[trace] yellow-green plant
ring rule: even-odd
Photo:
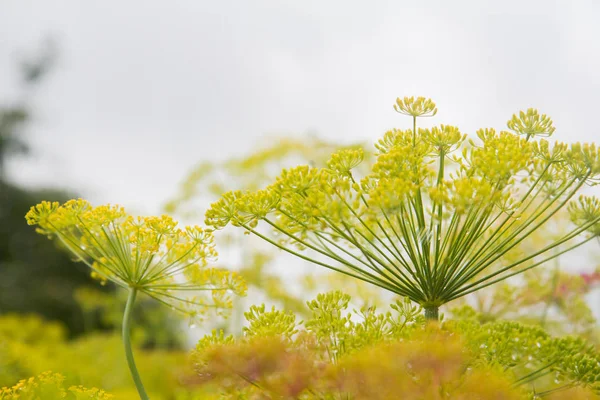
[[[178,228],[177,222],[168,216],[154,217],[134,217],[126,214],[122,207],[111,205],[92,207],[89,202],[80,199],[68,201],[64,204],[44,202],[32,207],[25,217],[30,225],[37,225],[38,232],[56,239],[80,260],[90,267],[97,278],[104,280],[109,280],[129,291],[123,318],[122,335],[128,365],[141,398],[148,399],[134,360],[130,342],[131,316],[137,293],[143,293],[172,308],[188,315],[192,318],[198,318],[211,309],[220,310],[231,308],[231,294],[245,294],[245,283],[234,273],[221,269],[207,268],[208,262],[217,256],[212,233],[197,226]]]
[[[348,312],[350,296],[337,291],[319,295],[308,303],[310,316],[303,322],[297,322],[293,313],[253,306],[246,316],[248,324],[242,337],[235,338],[216,331],[200,340],[193,355],[200,381],[213,387],[216,399],[220,391],[228,398],[345,399],[394,399],[398,398],[433,399],[537,399],[559,394],[570,397],[575,393],[581,393],[581,398],[598,399],[600,394],[600,356],[591,345],[576,337],[552,337],[541,328],[512,322],[498,321],[481,324],[475,320],[445,321],[441,324],[426,323],[420,308],[407,299],[397,301],[389,312],[379,313],[375,307],[366,307]]]
[[[49,372],[45,372],[36,377],[22,380],[12,387],[8,388],[0,388],[0,400],[59,400],[63,399],[68,400],[82,400],[86,399],[95,400],[109,400],[115,397],[100,389],[94,388],[89,389],[82,386],[71,386],[66,389],[64,385],[65,377],[59,374]]]
[[[123,362],[125,354],[119,331],[93,332],[68,340],[66,327],[57,322],[45,321],[36,315],[2,314],[0,318],[0,387],[11,387],[21,380],[50,371],[57,372],[66,378],[63,383],[65,388],[82,385],[86,387],[95,387],[103,389],[112,394],[119,400],[140,399],[136,387],[131,378],[127,364]],[[139,348],[145,337],[139,333],[143,326],[135,324],[131,337],[133,347],[139,349],[136,353],[136,363],[148,394],[152,400],[171,400],[175,392],[183,390],[183,382],[192,374],[188,365],[188,353],[175,349]]]
[[[256,189],[268,182],[283,168],[292,166],[300,162],[309,162],[317,166],[324,165],[331,153],[342,148],[359,148],[365,146],[361,143],[346,144],[342,147],[338,142],[325,141],[312,135],[295,138],[284,135],[272,137],[263,145],[242,156],[238,156],[219,162],[212,162],[204,161],[192,169],[183,180],[176,195],[165,204],[165,211],[172,215],[180,215],[187,218],[199,217],[208,204],[218,198],[225,192],[242,186],[246,189]]]
[[[482,322],[506,319],[515,320],[531,324],[537,324],[553,334],[577,334],[593,342],[598,342],[598,326],[592,310],[584,298],[597,286],[594,279],[596,275],[600,278],[600,274],[574,274],[563,272],[557,269],[538,268],[525,272],[522,277],[524,281],[515,283],[503,282],[487,290],[475,293],[472,298],[456,302],[450,310],[453,317],[458,318],[474,318]]]
[[[288,135],[279,135],[268,139],[262,144],[243,155],[216,162],[203,161],[193,168],[183,180],[176,195],[165,206],[165,212],[187,219],[194,219],[204,214],[206,208],[226,191],[238,188],[255,190],[273,180],[282,169],[302,163],[309,163],[317,167],[325,166],[331,153],[342,148],[356,148],[363,147],[364,143],[347,143],[341,144],[337,141],[327,141],[311,135],[292,137]],[[226,232],[221,232],[217,238],[220,252],[235,255],[219,261],[229,269],[233,269],[239,272],[249,286],[249,297],[243,301],[236,302],[235,307],[242,309],[253,303],[253,299],[260,297],[297,313],[302,313],[305,309],[304,304],[299,291],[291,290],[275,267],[280,263],[275,249],[267,246],[257,238],[246,236],[240,231],[231,230]],[[242,312],[234,312],[233,318],[228,321],[229,329],[237,330]],[[317,279],[323,290],[329,290],[333,286],[326,284],[324,276]],[[305,277],[314,275],[307,271]],[[340,284],[336,287],[348,288]],[[310,289],[313,294],[319,291]]]
[[[314,168],[307,165],[284,170],[274,183],[262,190],[248,192],[234,191],[224,194],[206,213],[206,224],[218,230],[231,223],[302,259],[365,281],[422,304],[428,318],[437,319],[439,306],[542,264],[593,239],[599,233],[600,203],[597,199],[585,197],[572,201],[582,186],[600,181],[600,152],[594,144],[551,143],[537,137],[550,136],[555,130],[550,118],[531,109],[513,116],[508,125],[511,132],[486,128],[477,131],[477,140],[470,140],[454,126],[443,125],[429,129],[417,129],[418,118],[436,115],[437,109],[431,99],[411,98],[397,99],[395,110],[412,118],[412,130],[389,130],[375,145],[378,153],[369,173],[364,176],[354,173],[365,155],[361,149],[342,150],[332,155],[326,168]],[[567,206],[575,223],[563,236],[529,254],[518,254],[518,246],[546,224],[558,212]],[[274,231],[275,237],[258,227],[259,222]]]

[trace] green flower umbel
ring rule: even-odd
[[[544,245],[536,253],[523,254],[518,251],[519,246],[567,205],[582,186],[595,183],[600,179],[600,153],[594,145],[551,143],[543,139],[535,141],[536,136],[548,136],[555,131],[550,119],[532,109],[513,117],[508,123],[513,132],[484,129],[477,131],[477,140],[469,140],[454,126],[443,125],[429,129],[417,129],[417,118],[435,115],[437,109],[431,100],[422,98],[406,98],[397,100],[395,110],[412,118],[412,130],[390,130],[375,144],[377,157],[366,175],[359,173],[365,168],[356,168],[364,159],[359,150],[344,150],[333,155],[326,169],[303,166],[284,170],[273,184],[256,192],[229,192],[213,205],[206,215],[206,223],[218,229],[231,223],[302,259],[354,277],[407,297],[423,306],[428,317],[437,318],[438,306],[536,266],[590,240],[599,233],[600,213],[588,212],[589,201],[570,208],[576,222],[565,235]],[[258,223],[273,230],[274,236],[260,227]]]

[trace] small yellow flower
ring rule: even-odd
[[[425,142],[430,143],[438,153],[443,151],[445,155],[455,150],[463,143],[466,138],[466,135],[462,134],[457,127],[446,125],[442,125],[439,127],[434,127],[430,129],[425,129],[420,131],[420,134]]]
[[[514,114],[511,120],[507,121],[507,126],[513,131],[518,134],[525,135],[528,140],[535,136],[550,136],[554,133],[555,129],[553,122],[548,116],[544,114],[540,115],[536,109],[530,108],[526,111],[521,111],[518,115]]]
[[[383,154],[387,153],[393,149],[405,146],[409,146],[413,144],[413,130],[406,130],[392,129],[385,133],[382,139],[375,143],[375,147],[378,151],[378,154]]]
[[[350,149],[342,150],[331,155],[331,157],[327,163],[327,166],[333,171],[341,176],[349,176],[351,170],[359,165],[364,159],[364,151],[360,148],[356,149]]]
[[[427,99],[423,97],[417,97],[416,99],[413,97],[404,97],[403,99],[397,98],[394,108],[397,112],[407,115],[415,117],[422,117],[433,116],[437,113],[437,109],[435,104],[431,99]]]
[[[600,198],[585,196],[580,196],[577,202],[570,203],[568,209],[571,219],[577,226],[583,227],[594,236],[600,236]]]
[[[236,220],[238,217],[238,213],[235,204],[238,199],[243,195],[241,191],[231,191],[224,194],[222,196],[217,202],[213,203],[210,210],[205,214],[205,223],[214,227],[217,229],[224,227],[231,222],[232,224],[236,225]]]

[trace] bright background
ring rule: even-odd
[[[600,2],[592,0],[483,2],[477,1],[300,1],[275,0],[101,1],[3,0],[0,9],[0,102],[23,95],[16,86],[16,64],[22,53],[51,35],[59,47],[59,57],[52,73],[31,97],[35,102],[35,121],[27,132],[35,157],[11,161],[10,178],[31,186],[43,185],[68,187],[95,203],[106,202],[120,203],[137,212],[158,213],[164,201],[173,195],[186,173],[200,160],[217,160],[248,152],[271,134],[300,134],[310,131],[341,143],[358,140],[374,140],[389,128],[407,124],[391,107],[397,96],[421,95],[433,98],[440,110],[434,123],[451,123],[470,133],[483,126],[502,128],[513,112],[532,106],[554,118],[559,141],[598,141],[600,130],[595,120],[600,102]]]

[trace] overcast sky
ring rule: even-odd
[[[482,125],[502,128],[513,112],[532,106],[554,118],[557,140],[600,141],[597,118],[600,98],[600,1],[378,1],[284,0],[94,1],[2,0],[0,6],[0,101],[6,101],[16,94],[16,56],[37,46],[47,34],[56,37],[61,55],[54,71],[35,94],[36,121],[27,132],[35,157],[10,164],[13,179],[32,185],[60,185],[74,190],[95,202],[121,203],[138,212],[155,213],[175,191],[180,180],[199,160],[220,159],[247,152],[271,134],[301,134],[310,130],[342,143],[354,140],[374,140],[390,127],[406,127],[408,122],[391,109],[397,96],[421,95],[433,98],[440,111],[434,122],[456,124],[469,134]]]

